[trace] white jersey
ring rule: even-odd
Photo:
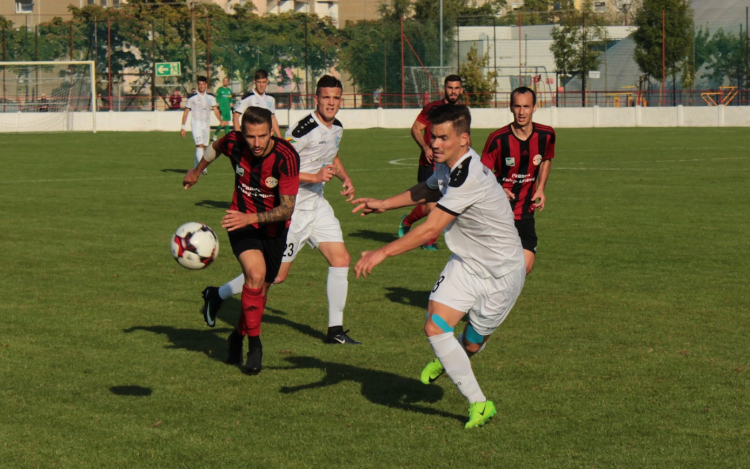
[[[456,163],[451,170],[446,164],[437,164],[434,174],[426,181],[429,188],[441,190],[442,197],[437,204],[439,208],[456,217],[444,230],[446,244],[468,269],[481,278],[502,277],[524,264],[524,255],[519,235],[514,223],[513,215],[505,193],[490,170],[482,164],[480,156],[470,148]]]
[[[299,173],[317,174],[321,168],[327,165],[331,165],[338,154],[339,145],[343,134],[343,127],[340,121],[335,119],[330,129],[319,120],[314,112],[299,121],[292,127],[288,128],[285,137],[296,149],[300,157],[300,166]],[[300,183],[299,190],[296,201],[295,209],[306,210],[315,210],[317,202],[323,195],[324,183]]]
[[[196,91],[189,95],[185,107],[191,111],[191,128],[198,129],[210,128],[210,117],[213,112],[213,108],[217,106],[217,102],[215,96],[208,92],[202,94]]]
[[[267,93],[261,94],[256,93],[255,90],[251,90],[243,95],[238,105],[234,107],[234,113],[243,114],[248,107],[258,107],[268,109],[273,115],[275,112],[275,98]]]

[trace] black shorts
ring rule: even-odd
[[[286,242],[287,231],[280,232],[278,237],[272,238],[260,233],[256,230],[240,230],[238,231],[229,231],[228,234],[233,253],[238,258],[244,252],[250,250],[258,250],[262,252],[265,261],[266,269],[265,281],[272,284],[279,272]]]
[[[515,220],[515,225],[521,239],[523,249],[532,252],[536,254],[538,240],[535,229],[535,218],[526,218],[528,219]]]
[[[420,165],[418,169],[418,181],[416,182],[420,183],[426,181],[434,172],[434,165],[430,166],[422,166]]]

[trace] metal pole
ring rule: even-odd
[[[35,100],[39,94],[39,75],[38,77],[39,70],[38,66],[34,66],[35,74]],[[35,25],[35,60],[37,61],[39,60],[38,51],[38,38],[39,34],[38,29],[38,25]]]
[[[151,111],[155,111],[155,82],[156,78],[155,69],[155,31],[154,22],[152,19],[151,38],[151,62],[152,67],[151,72]]]
[[[518,17],[518,42],[519,64],[518,87],[522,86],[522,48],[521,50],[522,45],[521,41],[522,23],[522,14],[519,10]]]
[[[309,87],[308,64],[308,33],[307,14],[305,14],[304,19],[304,27],[305,49],[304,59],[305,71],[305,99],[306,107],[309,107]]]
[[[210,21],[208,16],[206,16],[206,70],[207,82],[210,87],[210,72],[211,74],[210,67]]]
[[[384,82],[383,95],[387,95],[387,50],[386,41],[384,41]],[[381,99],[381,104],[382,102],[382,97]]]
[[[112,81],[111,58],[111,20],[109,16],[107,19],[107,49],[108,71],[108,108],[111,112],[113,108],[112,103]]]
[[[665,10],[663,10],[662,27],[662,31],[663,35],[662,40],[662,72],[661,95],[661,106],[663,107],[665,104],[665,91],[666,69],[665,65],[666,61],[666,49],[665,40],[666,36],[665,27]]]
[[[405,91],[404,68],[404,40],[403,19],[402,15],[400,19],[401,43],[401,98],[402,108],[405,108]]]
[[[6,102],[6,67],[2,67],[2,83],[3,109],[4,114],[6,110],[5,108]],[[2,32],[2,59],[4,63],[6,60],[6,29],[3,25]]]
[[[586,80],[588,71],[586,61],[586,55],[587,47],[586,42],[587,36],[585,19],[585,12],[583,12],[582,17],[583,38],[582,39],[583,45],[582,50],[583,58],[581,66],[582,90],[582,107],[586,107],[586,88],[587,82]]]
[[[197,62],[196,49],[195,26],[195,11],[194,6],[191,2],[190,6],[191,18],[191,29],[192,65],[192,83],[195,84],[197,83]]]
[[[440,32],[439,30],[440,52],[440,61],[441,73],[442,75],[443,59],[443,0],[440,0],[439,5],[439,13],[440,17],[439,24]]]

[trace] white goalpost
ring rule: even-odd
[[[54,132],[85,131],[96,132],[96,122],[97,102],[94,61],[50,61],[4,62],[0,61],[0,132]]]

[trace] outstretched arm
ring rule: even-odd
[[[422,182],[402,193],[384,200],[380,200],[371,198],[359,198],[350,202],[358,206],[352,210],[352,213],[362,212],[361,217],[372,213],[382,213],[386,211],[419,204],[427,202],[435,202],[439,199],[441,195],[439,190],[429,188],[426,182]]]
[[[229,231],[233,231],[251,225],[256,224],[260,225],[274,223],[286,220],[290,218],[294,210],[296,195],[280,195],[280,205],[267,212],[253,213],[245,213],[234,210],[226,210],[227,214],[222,219],[222,227]]]
[[[425,221],[413,228],[402,238],[396,240],[376,250],[362,252],[362,256],[355,267],[355,272],[357,279],[361,275],[365,277],[370,274],[374,267],[383,262],[386,258],[396,256],[416,248],[436,238],[445,227],[456,218],[446,211],[439,209],[432,210]]]
[[[546,197],[544,192],[551,168],[551,159],[547,159],[542,162],[539,169],[539,175],[537,181],[536,189],[532,197],[535,202],[532,205],[534,209],[539,209],[541,212],[545,207]]]
[[[196,184],[203,170],[216,159],[218,147],[217,146],[218,142],[214,140],[206,149],[203,156],[199,162],[198,166],[188,171],[183,181],[184,188],[187,189]]]
[[[417,120],[414,123],[411,129],[411,134],[413,138],[422,151],[424,151],[427,161],[431,163],[433,162],[433,154],[432,150],[430,146],[430,142],[426,142],[423,137],[423,132],[426,126]]]
[[[334,158],[333,165],[336,169],[336,176],[342,181],[342,185],[344,190],[340,192],[343,196],[347,197],[346,201],[351,201],[354,197],[355,190],[352,182],[345,169],[343,164],[340,159],[338,155]]]

